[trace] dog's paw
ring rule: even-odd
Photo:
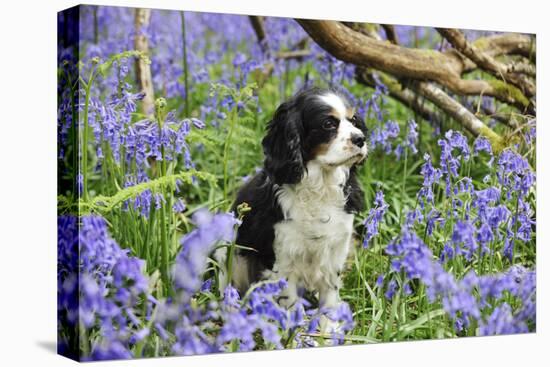
[[[325,315],[322,315],[319,322],[319,327],[318,327],[320,335],[323,339],[322,345],[328,346],[339,345],[343,343],[343,339],[346,333],[346,329],[344,324],[339,321],[335,321],[331,319]]]
[[[312,347],[317,347],[323,345],[317,341],[315,337],[307,335],[300,336],[299,347],[309,348]]]

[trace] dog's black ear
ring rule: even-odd
[[[356,172],[356,166],[352,166],[350,170],[350,174],[344,188],[344,192],[346,196],[346,201],[345,208],[346,212],[356,214],[361,212],[365,210],[365,204],[364,193],[361,188],[357,179]]]
[[[267,129],[267,134],[262,142],[265,158],[264,164],[266,171],[272,180],[278,185],[287,184],[294,184],[299,182],[303,176],[304,172],[304,167],[302,145],[303,126],[301,113],[296,105],[296,99],[292,99],[279,106],[275,113],[273,118],[269,123]]]
[[[361,114],[356,113],[353,117],[353,122],[354,126],[361,130],[364,135],[367,139],[368,141],[369,136],[369,132],[365,119],[364,119],[359,115]]]
[[[362,119],[359,115],[355,115],[356,120],[355,126],[361,130],[366,139],[367,148],[370,149],[368,145],[369,141],[370,141],[370,137],[368,128],[364,119]],[[365,158],[358,163],[354,164],[354,166],[359,166],[363,165],[366,160]]]

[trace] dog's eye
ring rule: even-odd
[[[332,130],[337,128],[338,126],[339,121],[337,119],[333,118],[328,118],[330,119],[325,120],[322,125],[323,129],[328,130]]]
[[[359,124],[359,117],[358,119],[357,115],[353,115],[353,116],[350,121],[351,121],[351,122],[354,126],[358,126]]]

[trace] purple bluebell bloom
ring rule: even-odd
[[[365,236],[363,242],[363,247],[368,248],[372,239],[378,234],[378,228],[389,206],[385,203],[384,199],[384,195],[382,191],[378,191],[375,196],[374,207],[369,210],[367,217],[364,222],[365,230]]]
[[[206,269],[208,256],[218,241],[232,241],[234,236],[234,228],[237,223],[236,219],[233,215],[224,213],[216,214],[212,214],[205,209],[197,211],[192,217],[197,227],[181,239],[182,249],[176,259],[176,263],[173,270],[173,274],[176,288],[182,290],[182,296],[184,301],[189,299],[202,285],[202,275]]]

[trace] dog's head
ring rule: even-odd
[[[265,156],[265,169],[276,184],[291,184],[298,183],[303,177],[307,163],[313,160],[328,169],[344,165],[350,167],[362,161],[367,155],[366,135],[367,131],[365,123],[356,115],[346,99],[340,94],[333,91],[316,88],[310,88],[300,92],[277,108],[273,118],[269,123],[267,134],[262,142]]]

